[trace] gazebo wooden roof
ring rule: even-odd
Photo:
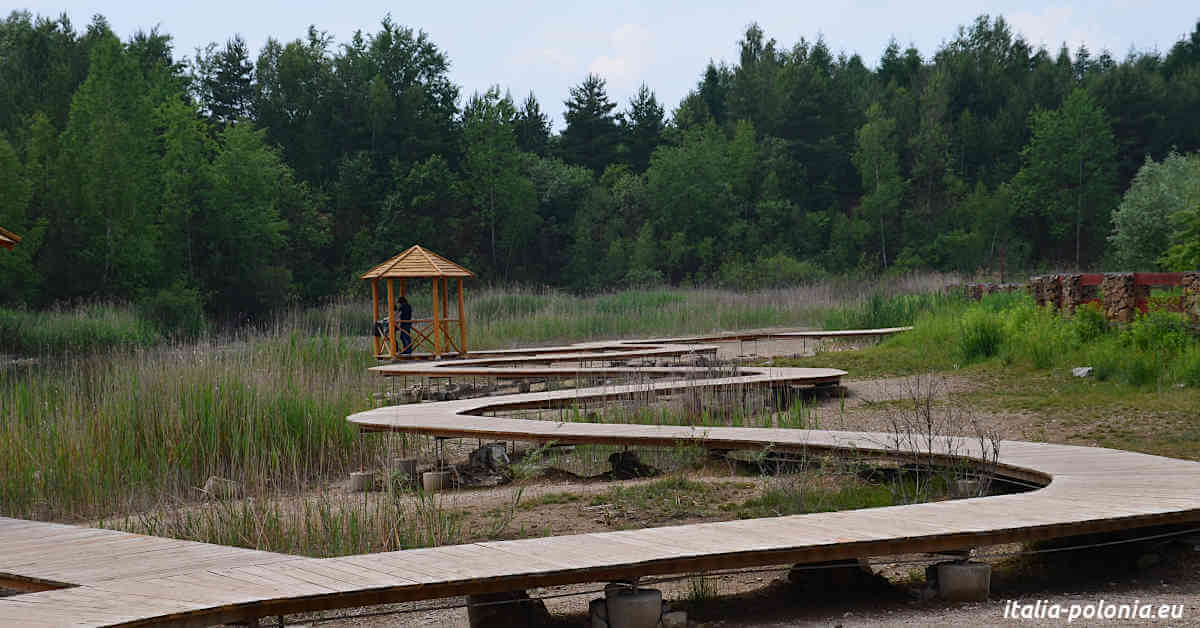
[[[420,278],[437,277],[442,278],[453,277],[460,278],[467,277],[474,278],[474,273],[451,261],[418,245],[414,245],[390,259],[380,264],[361,276],[362,279],[392,278]]]
[[[16,244],[20,242],[21,238],[15,234],[1,227],[0,228],[0,246],[11,250]]]
[[[414,245],[362,275],[362,279],[371,281],[374,320],[377,324],[373,340],[376,359],[402,359],[414,357],[413,347],[427,344],[432,345],[430,354],[418,353],[414,356],[430,355],[439,359],[443,356],[443,347],[457,349],[459,356],[467,356],[467,326],[464,302],[463,278],[473,278],[474,274],[465,268],[418,245]],[[393,281],[399,279],[399,296],[405,297],[407,291],[406,279],[432,278],[432,319],[398,319]],[[448,278],[455,278],[458,284],[457,307],[457,318],[449,318],[450,309]],[[380,279],[386,279],[387,321],[380,320]],[[457,334],[451,334],[451,325],[457,326]],[[397,338],[398,324],[400,334]]]

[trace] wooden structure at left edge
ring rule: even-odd
[[[16,244],[20,242],[21,238],[15,234],[1,227],[0,228],[0,247],[12,250]]]
[[[400,359],[430,356],[427,354],[403,354],[403,347],[398,346],[397,322],[412,322],[410,343],[415,348],[427,343],[432,344],[432,357],[439,359],[452,350],[464,358],[468,351],[468,340],[466,316],[464,304],[464,279],[475,277],[472,272],[453,262],[418,245],[414,245],[362,275],[362,279],[371,280],[374,321],[381,321],[379,279],[386,279],[388,323],[385,334],[374,333],[374,351],[377,359]],[[391,314],[396,311],[395,279],[399,279],[399,296],[407,296],[407,279],[428,278],[432,280],[432,318],[401,321]],[[457,279],[457,318],[448,317],[449,293],[448,279]],[[451,324],[457,324],[457,339],[451,332]]]

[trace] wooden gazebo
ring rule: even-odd
[[[362,279],[371,280],[374,321],[381,321],[379,279],[387,279],[387,324],[374,335],[374,351],[377,359],[397,359],[427,357],[440,358],[452,349],[460,356],[466,356],[468,351],[467,324],[464,303],[464,278],[475,277],[472,272],[418,245],[414,245],[362,275]],[[432,278],[432,318],[398,320],[396,315],[396,295],[393,281],[399,278],[399,296],[407,296],[407,279]],[[427,343],[431,345],[431,353],[405,353],[402,346],[398,346],[397,327],[405,322],[411,324],[410,347],[418,347]],[[449,289],[447,281],[450,277],[457,279],[457,318],[449,318]],[[457,324],[457,338],[451,332],[453,324]]]
[[[0,228],[0,246],[11,250],[21,239],[19,236],[1,227]]]

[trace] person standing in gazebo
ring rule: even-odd
[[[405,296],[401,295],[398,300],[397,305],[398,314],[397,321],[400,327],[400,332],[399,336],[402,348],[401,353],[408,354],[412,353],[411,333],[412,323],[412,308]]]

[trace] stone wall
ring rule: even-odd
[[[1182,282],[1183,292],[1183,304],[1184,310],[1193,326],[1200,326],[1200,272],[1189,272],[1183,274]]]
[[[1061,306],[1064,313],[1073,315],[1076,309],[1083,303],[1084,299],[1082,280],[1082,276],[1078,274],[1060,275],[1061,295]]]
[[[1137,311],[1136,305],[1138,290],[1134,283],[1134,275],[1130,273],[1109,273],[1104,276],[1100,289],[1105,314],[1108,319],[1127,323],[1133,320]]]

